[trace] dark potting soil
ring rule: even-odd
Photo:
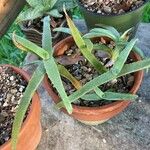
[[[66,51],[64,56],[60,56],[56,58],[58,62],[65,66],[70,73],[83,85],[90,81],[96,77],[100,75],[80,53],[78,48],[76,47],[78,46],[73,46],[68,50]],[[114,80],[102,85],[99,87],[103,92],[108,91],[124,93],[128,93],[131,89],[133,85],[134,81],[134,77],[133,74],[129,74],[129,75],[124,76]],[[101,106],[114,102],[115,101],[98,100],[100,101],[86,101],[82,99],[80,99],[73,103],[80,106],[94,107]],[[102,61],[105,66],[109,66],[106,68],[110,69],[113,65],[113,64],[110,60],[109,55],[101,51],[97,50],[98,51],[94,51],[95,56],[100,60]],[[66,91],[67,95],[69,95],[76,91],[76,90],[73,85],[72,85],[68,79],[62,77],[63,84]],[[130,63],[134,61],[130,58],[129,57],[126,63]],[[111,46],[114,44],[110,43]]]
[[[0,146],[2,145],[9,140],[11,136],[12,126],[15,114],[19,104],[24,92],[27,85],[27,83],[22,77],[22,76],[14,72],[11,68],[7,67],[0,67]]]
[[[31,20],[24,23],[24,27],[26,27],[28,29],[35,29],[42,33],[43,31],[43,18],[36,18],[38,19]],[[55,28],[60,27],[62,23],[65,19],[65,17],[59,18],[55,18],[51,17],[51,26],[52,32],[53,30]],[[55,32],[53,32],[52,33],[54,36]]]
[[[138,8],[143,5],[146,1],[147,0],[80,0],[81,4],[88,10],[92,12],[104,15],[110,15],[121,14],[132,11]]]

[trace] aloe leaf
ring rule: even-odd
[[[30,6],[34,8],[35,7],[39,5],[43,6],[41,5],[43,5],[43,1],[39,0],[26,0],[26,1]]]
[[[119,74],[123,67],[125,62],[126,62],[127,59],[130,53],[134,46],[137,41],[137,39],[132,39],[120,54],[116,62],[111,70],[114,75],[117,76]]]
[[[94,44],[93,46],[93,44],[90,39],[84,39],[86,46],[87,46],[89,51],[92,52]]]
[[[77,6],[77,4],[75,0],[57,0],[57,4],[56,2],[55,9],[56,7],[59,11],[60,12],[64,11],[63,10],[63,4],[64,4],[67,6],[65,7],[67,11],[69,11],[73,9],[73,8]]]
[[[107,70],[103,64],[103,63],[98,60],[94,55],[95,54],[93,54],[85,47],[84,47],[80,49],[82,53],[85,57],[91,64],[99,73],[103,73],[108,71]]]
[[[53,57],[52,57],[49,59],[44,61],[44,65],[46,70],[46,72],[48,76],[48,77],[52,83],[55,88],[56,88],[58,93],[59,93],[61,99],[62,99],[66,109],[67,109],[68,113],[71,114],[73,110],[71,103],[69,100],[69,99],[66,93],[63,85],[62,82],[58,69],[58,68],[55,62]]]
[[[38,4],[43,3],[40,5],[43,5],[47,11],[47,9],[52,9],[56,3],[58,1],[56,0],[40,0],[40,3]]]
[[[36,70],[33,75],[30,81],[29,82],[27,87],[25,91],[21,100],[21,102],[17,110],[14,121],[12,131],[12,149],[15,150],[16,148],[17,143],[20,129],[21,129],[21,126],[26,112],[33,96],[38,87],[42,81],[44,77],[45,73],[45,70],[43,64],[41,64]]]
[[[80,33],[73,22],[70,18],[65,10],[64,10],[68,24],[69,28],[70,28],[71,32],[76,44],[79,48],[81,52],[84,56],[91,64],[92,65],[93,65],[96,70],[101,73],[106,72],[107,70],[99,60],[92,54],[88,48],[88,47],[85,42],[83,38],[81,37]]]
[[[114,41],[118,41],[119,40],[118,37],[116,37],[111,31],[104,29],[100,28],[96,28],[91,30],[89,30],[91,31],[83,36],[85,38],[89,38],[102,37],[106,37],[110,38]]]
[[[37,60],[27,63],[23,64],[23,66],[27,66],[37,64],[37,65],[41,64],[41,60]]]
[[[68,34],[72,35],[71,34],[71,32],[69,28],[63,27],[59,27],[57,28],[56,28],[52,31],[57,32],[62,32]]]
[[[58,0],[46,0],[49,2],[45,5],[49,5],[48,4],[52,7],[50,8],[53,8],[57,1]]]
[[[47,51],[50,55],[51,57],[53,55],[52,40],[52,38],[50,26],[50,17],[48,16],[46,17],[44,17],[43,33],[42,40],[42,45],[43,49]]]
[[[121,49],[117,44],[113,52],[112,53],[112,57],[111,58],[113,62],[115,62],[119,56],[120,52],[120,48]]]
[[[68,25],[70,29],[72,35],[75,41],[75,42],[79,48],[84,47],[86,47],[86,45],[82,37],[81,36],[80,32],[79,31],[73,22],[68,15],[65,9],[64,10],[66,17]]]
[[[58,67],[58,69],[61,75],[62,76],[69,80],[76,89],[80,89],[82,86],[80,82],[74,77],[70,74],[70,73],[65,67],[61,65],[57,65]]]
[[[128,33],[129,35],[129,31],[130,32],[134,29],[132,28],[129,29],[122,34],[120,38],[122,40],[128,41],[129,37]]]
[[[43,61],[44,63],[44,67],[45,65],[46,72],[50,80],[58,92],[65,105],[68,112],[69,113],[71,114],[72,112],[72,106],[65,91],[64,87],[62,83],[60,75],[58,69],[56,62],[54,60],[53,55],[53,51],[51,39],[50,23],[50,19],[49,17],[45,17],[44,20],[44,30],[43,34],[42,43],[43,48],[50,52],[50,58],[47,60]]]
[[[132,51],[136,52],[137,54],[141,56],[141,58],[143,58],[144,60],[145,56],[144,53],[140,48],[135,45]],[[122,46],[122,47],[126,45],[127,44],[129,43],[127,42],[122,42],[121,40],[121,43],[118,43],[118,46]]]
[[[98,101],[104,99],[102,100],[114,101],[127,100],[131,100],[129,101],[134,100],[138,97],[137,95],[129,94],[120,93],[110,92],[104,92],[103,96],[101,98],[96,94],[95,93],[91,94],[87,94],[81,97],[83,99],[89,101]]]
[[[17,47],[22,50],[24,51],[31,52],[36,54],[43,59],[48,59],[50,57],[47,51],[46,51],[40,47],[33,43],[28,40],[24,39],[24,38],[19,36],[14,33],[13,36],[13,41],[16,46]]]
[[[102,92],[98,87],[94,89],[95,93],[100,97],[98,98],[102,98],[104,94],[104,92]]]
[[[94,50],[98,50],[106,52],[111,56],[112,56],[113,52],[113,50],[105,45],[103,44],[94,44],[93,47]]]
[[[78,99],[86,94],[97,87],[105,83],[111,81],[109,80],[115,79],[115,77],[110,71],[108,72],[107,72],[95,78],[91,81],[87,83],[81,88],[69,96],[69,100],[72,102],[76,101]],[[63,103],[64,102],[61,102],[57,104],[58,108],[64,106]]]
[[[62,18],[63,17],[62,13],[61,15],[57,9],[52,9],[51,11],[47,12],[47,14],[53,17],[58,18]]]
[[[142,70],[150,68],[150,59],[146,59],[141,61],[140,61],[128,64],[124,65],[123,69],[122,70],[117,77],[123,76],[127,74],[128,74]]]
[[[103,98],[100,98],[97,94],[93,93],[94,94],[86,94],[81,97],[81,99],[88,101],[98,101],[102,99]],[[63,103],[59,103],[58,106],[59,108],[64,107]]]
[[[135,99],[139,97],[137,95],[129,94],[120,93],[110,92],[105,92],[102,98],[106,100],[135,100]]]
[[[142,59],[143,58],[144,60],[145,56],[144,53],[141,49],[136,46],[134,46],[133,51],[140,55]]]
[[[33,20],[37,18],[42,16],[44,14],[42,12],[43,8],[41,7],[35,7],[37,8],[32,9],[34,8],[30,8],[21,13],[18,17],[16,21],[17,21],[17,23],[23,22],[24,21]]]
[[[97,24],[95,25],[108,30],[111,32],[113,33],[111,34],[113,34],[118,38],[120,38],[120,33],[113,27],[103,24]]]

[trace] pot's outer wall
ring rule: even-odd
[[[115,27],[118,31],[122,33],[127,30],[133,27],[134,27],[134,30],[136,30],[138,25],[141,20],[142,15],[146,5],[149,2],[145,2],[145,4],[137,9],[131,12],[130,12],[120,15],[105,16],[100,14],[95,13],[88,11],[79,1],[81,0],[77,0],[78,3],[81,11],[82,12],[85,19],[86,23],[88,27],[88,29],[92,29],[97,24],[103,24]]]
[[[40,120],[41,110],[40,100],[39,96],[37,92],[36,91],[32,99],[32,103],[30,107],[30,110],[26,119],[24,122],[20,132],[16,150],[35,150],[40,141],[41,137],[42,131]],[[14,67],[10,65],[4,65],[13,68],[13,70],[21,75],[25,80],[29,81],[30,77],[29,76],[26,72],[21,69]],[[11,142],[9,139],[9,141],[4,144],[5,145],[0,146],[0,150],[11,150]]]
[[[27,0],[0,0],[0,38],[4,35],[7,30],[16,18],[21,10],[22,10],[24,5],[25,5],[26,1]]]

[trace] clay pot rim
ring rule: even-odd
[[[86,11],[90,14],[96,15],[100,17],[102,16],[103,17],[107,17],[107,18],[111,17],[115,17],[128,15],[131,14],[139,9],[143,7],[145,7],[145,6],[149,1],[150,0],[145,0],[145,2],[139,7],[138,7],[135,9],[131,11],[126,12],[121,14],[113,14],[105,15],[107,14],[102,15],[104,14],[99,14],[88,10],[81,4],[80,0],[77,0],[78,5],[81,7],[82,7],[82,9]]]
[[[72,104],[73,108],[73,113],[88,114],[94,114],[99,112],[103,113],[108,112],[110,112],[117,108],[123,106],[121,105],[126,105],[130,104],[131,101],[123,100],[121,101],[117,101],[107,105],[96,107],[91,107],[79,106]],[[134,73],[135,79],[134,84],[129,93],[135,94],[138,90],[140,86],[143,79],[144,73],[144,71],[137,71],[139,72]],[[54,92],[51,90],[53,89],[48,80],[48,79],[47,75],[44,80],[44,85],[45,87],[52,97],[53,100],[56,104],[60,102],[59,99],[58,95]],[[69,43],[69,44],[74,42],[72,36],[70,36],[61,41],[54,46],[54,51],[55,49],[54,55],[58,54],[59,56],[58,52],[62,51],[58,48],[63,46],[61,45],[64,45],[64,43]],[[137,54],[134,52],[132,52],[133,57],[138,61],[141,60],[141,57]],[[65,108],[62,108],[62,110],[66,112]]]
[[[31,118],[31,115],[35,108],[34,107],[36,103],[36,100],[41,98],[39,96],[39,95],[36,91],[32,99],[32,104],[31,104],[29,112],[25,120],[22,125],[19,135],[19,136],[23,134],[23,133],[26,128],[26,123],[27,125],[29,121],[30,123]],[[4,66],[12,68],[15,72],[19,74],[27,81],[31,80],[30,79],[30,76],[23,70],[17,67],[10,65],[6,64],[2,65],[4,64],[0,65],[0,67]],[[11,137],[7,142],[0,146],[0,150],[1,149],[5,148],[6,145],[10,144],[11,140]],[[41,112],[41,108],[40,106],[40,110]]]

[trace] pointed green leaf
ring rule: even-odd
[[[43,33],[42,40],[42,45],[43,49],[47,51],[50,55],[51,57],[53,55],[52,40],[51,32],[50,25],[50,17],[48,16],[46,17],[44,17]]]
[[[17,21],[17,23],[23,22],[24,21],[33,20],[37,18],[42,16],[44,14],[42,12],[44,8],[42,7],[38,7],[40,6],[34,8],[30,8],[22,12],[21,13],[18,17],[16,21]]]
[[[53,8],[57,1],[58,0],[44,0],[47,1],[46,5],[50,4],[48,5],[52,6],[50,7]]]
[[[132,28],[129,29],[122,34],[120,38],[122,40],[128,41],[129,37],[129,35],[128,34],[134,29]]]
[[[133,51],[140,55],[142,59],[143,58],[144,60],[145,57],[144,52],[139,48],[135,45],[133,49]]]
[[[137,95],[129,94],[120,93],[110,92],[105,92],[102,98],[106,100],[113,100],[111,101],[116,100],[134,100],[139,97]]]
[[[89,38],[102,37],[108,37],[115,41],[118,41],[118,37],[117,37],[110,31],[105,29],[99,28],[95,28],[93,29],[88,33],[83,36],[85,38]]]
[[[119,39],[120,37],[120,33],[113,27],[103,24],[99,24],[95,25],[100,27],[108,30],[113,34]]]
[[[59,13],[60,12],[56,9],[53,9],[50,11],[46,13],[51,16],[56,18],[60,18],[64,16],[63,15]]]
[[[97,95],[98,96],[100,97],[98,98],[102,98],[104,94],[104,92],[102,92],[98,87],[94,89],[94,90]]]
[[[63,27],[59,27],[57,28],[56,28],[52,31],[57,32],[62,32],[68,34],[72,35],[71,34],[71,32],[69,28]]]
[[[73,9],[73,8],[77,6],[77,4],[75,0],[57,0],[57,2],[55,6],[55,9],[56,7],[59,11],[60,12],[64,11],[63,10],[63,6],[65,3],[66,7],[65,7],[67,11],[69,11]]]
[[[124,65],[124,66],[122,70],[117,77],[123,76],[127,74],[128,74],[142,70],[150,68],[150,58],[140,61],[128,64]]]
[[[107,70],[99,60],[92,54],[88,48],[88,47],[85,42],[83,38],[81,37],[80,33],[73,22],[65,11],[67,22],[70,29],[73,37],[76,44],[79,48],[81,52],[84,56],[91,64],[92,65],[93,65],[96,70],[101,73],[106,72]]]
[[[130,53],[134,46],[137,41],[137,39],[132,39],[125,48],[120,54],[116,62],[111,70],[112,72],[115,76],[119,74],[123,67],[125,62],[126,62],[127,59]]]
[[[87,46],[89,51],[92,52],[94,44],[93,46],[93,44],[90,39],[84,39],[86,46]]]
[[[43,1],[39,0],[26,0],[29,5],[34,8],[35,7],[39,5],[42,5],[43,3]]]
[[[13,36],[13,41],[16,46],[17,47],[24,51],[30,52],[34,53],[43,59],[48,59],[50,57],[47,51],[46,51],[40,47],[33,43],[28,40],[27,40],[24,38],[19,36],[14,33]]]
[[[57,65],[58,67],[58,69],[61,75],[62,76],[70,81],[72,84],[76,89],[80,89],[82,85],[81,84],[76,78],[72,76],[68,70],[63,66],[61,65]]]
[[[14,150],[16,149],[16,145],[18,140],[19,132],[21,128],[21,127],[24,117],[29,105],[30,105],[31,100],[35,92],[42,81],[44,77],[45,73],[45,70],[43,64],[41,64],[36,70],[33,75],[30,81],[29,82],[27,87],[25,91],[21,100],[21,102],[17,110],[14,121],[12,131],[12,149]]]
[[[98,101],[104,99],[102,100],[114,101],[127,100],[131,100],[129,101],[134,100],[138,97],[137,95],[129,94],[122,93],[108,92],[104,92],[103,97],[100,98],[97,94],[93,93],[94,94],[87,94],[81,97],[83,99],[89,101]]]
[[[61,99],[62,99],[66,109],[67,109],[68,113],[71,114],[73,110],[71,103],[69,100],[69,99],[66,93],[63,85],[62,82],[58,69],[58,68],[52,56],[50,59],[44,61],[44,65],[46,70],[46,72],[48,76],[48,77],[52,83],[53,85],[56,89],[59,94]]]

